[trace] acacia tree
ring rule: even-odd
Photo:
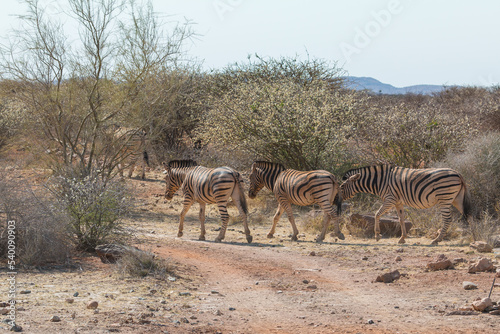
[[[58,16],[77,25],[79,38],[74,42],[66,33],[66,27],[53,16],[49,18],[48,9],[40,0],[24,0],[26,14],[18,16],[23,25],[12,34],[8,45],[2,46],[0,67],[4,78],[11,78],[16,84],[12,98],[22,102],[31,118],[32,130],[42,138],[37,145],[45,152],[57,153],[50,155],[53,168],[67,167],[76,168],[80,176],[87,176],[95,169],[105,177],[112,176],[115,167],[125,159],[130,152],[124,149],[136,133],[144,128],[147,120],[143,119],[133,124],[127,124],[127,119],[143,107],[136,101],[141,84],[178,59],[182,53],[182,44],[193,35],[189,22],[175,25],[168,35],[149,2],[139,4],[133,0],[67,0],[62,6]],[[126,126],[125,130],[117,130]]]

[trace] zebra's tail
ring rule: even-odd
[[[149,160],[149,156],[147,151],[145,150],[143,150],[143,159],[147,166],[150,167]]]
[[[243,187],[243,179],[241,175],[237,172],[236,171],[234,175],[238,190],[239,201],[240,203],[244,213],[248,215],[248,206],[246,200],[245,193]]]
[[[337,216],[340,217],[342,212],[342,195],[340,189],[340,188],[333,175],[331,175],[331,179],[333,184],[333,188],[337,190],[337,193],[334,199],[335,204],[337,207]]]
[[[465,221],[468,226],[468,219],[471,215],[472,211],[472,204],[471,197],[470,193],[465,184],[464,182],[463,184],[463,188],[464,194],[462,206],[463,208],[463,218]]]

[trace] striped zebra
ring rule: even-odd
[[[141,173],[141,179],[145,180],[145,172],[146,164],[149,168],[149,157],[148,153],[146,149],[146,132],[142,130],[139,131],[132,133],[128,130],[125,135],[121,135],[125,138],[121,148],[121,157],[122,162],[118,166],[119,173],[123,178],[123,171],[128,168],[128,178],[131,178],[135,169],[136,164],[140,161]]]
[[[165,196],[167,200],[171,200],[176,191],[181,187],[184,194],[183,207],[180,217],[178,237],[183,236],[183,227],[185,215],[194,202],[198,202],[200,206],[199,219],[201,223],[201,232],[199,240],[205,240],[205,210],[206,204],[217,204],[222,220],[222,227],[215,241],[220,243],[225,237],[225,233],[227,228],[229,217],[227,210],[227,205],[229,198],[232,198],[237,207],[242,218],[247,241],[249,243],[253,242],[247,222],[248,209],[243,188],[243,179],[239,173],[228,167],[219,167],[214,169],[198,166],[193,160],[174,160],[164,165],[166,172],[166,191]]]
[[[344,240],[344,236],[340,231],[338,219],[341,211],[341,203],[342,199],[339,190],[339,186],[332,174],[324,170],[304,171],[299,171],[291,169],[286,169],[282,164],[263,161],[257,161],[253,163],[250,178],[249,198],[255,198],[258,192],[265,187],[273,192],[278,202],[278,207],[273,219],[273,225],[267,237],[271,239],[274,235],[277,223],[284,211],[287,213],[288,218],[293,230],[292,241],[297,241],[298,231],[295,222],[291,205],[308,206],[306,205],[318,204],[324,213],[324,217],[321,234],[317,237],[316,242],[320,242],[324,240],[327,228],[330,220],[334,220],[335,233],[339,239]],[[335,200],[337,207],[336,213],[332,206]]]
[[[343,199],[349,199],[358,193],[368,193],[376,195],[382,198],[383,204],[376,213],[374,230],[377,242],[381,238],[379,223],[380,217],[392,208],[396,209],[400,222],[402,234],[399,243],[405,243],[407,233],[404,222],[404,205],[419,209],[430,208],[438,204],[444,223],[443,228],[439,230],[438,236],[431,243],[438,244],[445,236],[451,222],[451,206],[455,206],[466,220],[471,209],[470,195],[466,187],[465,181],[461,175],[452,169],[444,168],[412,169],[387,165],[375,165],[350,170],[343,176],[341,190]]]

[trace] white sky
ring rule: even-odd
[[[189,49],[190,55],[204,60],[204,68],[218,68],[237,61],[245,61],[248,54],[274,57],[299,55],[336,61],[352,76],[369,76],[398,87],[417,84],[460,85],[498,85],[500,81],[500,1],[494,0],[308,0],[153,0],[155,10],[170,20],[189,19],[196,23],[195,30],[200,36]],[[0,16],[0,36],[5,36],[10,26],[15,25],[13,14],[21,14],[23,9],[16,0],[3,1]]]

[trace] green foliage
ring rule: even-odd
[[[430,102],[423,104],[410,103],[403,101],[394,101],[393,103],[381,105],[367,103],[368,112],[364,112],[358,128],[357,139],[364,151],[365,160],[388,162],[400,166],[414,168],[428,167],[431,163],[440,159],[450,150],[460,147],[473,130],[467,117],[459,118],[453,114],[441,112],[437,106]]]
[[[102,178],[97,177],[94,173],[82,179],[58,176],[53,186],[52,190],[56,197],[62,210],[69,216],[68,231],[77,249],[92,252],[97,245],[111,241],[119,235],[122,219],[129,210],[130,204],[127,199],[123,185],[114,181],[105,182]]]
[[[355,92],[337,89],[337,85],[325,80],[319,75],[309,75],[304,78],[306,71],[295,68],[295,73],[292,66],[305,67],[308,64],[298,63],[285,59],[280,62],[272,60],[273,69],[279,67],[276,73],[269,71],[269,64],[263,62],[253,66],[253,70],[245,76],[240,69],[215,78],[219,80],[228,78],[224,89],[216,89],[208,98],[209,109],[206,113],[198,133],[200,137],[221,149],[240,150],[258,158],[285,164],[289,168],[308,170],[321,168],[331,170],[349,159],[346,150],[346,134],[353,130],[349,120],[357,101]]]

